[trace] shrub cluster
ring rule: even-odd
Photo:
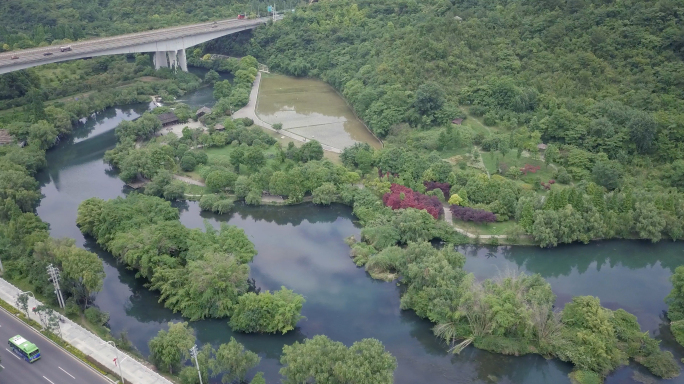
[[[442,183],[431,181],[426,181],[425,180],[424,185],[426,187],[426,191],[431,191],[437,189],[441,190],[444,195],[445,200],[448,200],[450,197],[450,193],[451,185],[448,183]]]
[[[436,219],[438,219],[442,210],[442,207],[439,199],[433,196],[429,196],[416,192],[409,188],[398,184],[391,184],[390,191],[383,196],[383,203],[394,210],[400,209],[413,208],[421,210],[425,210]]]
[[[525,175],[527,175],[529,173],[535,173],[542,168],[539,166],[533,166],[529,164],[524,164],[526,165],[519,170]]]
[[[234,330],[250,333],[275,333],[279,332],[284,334],[293,329],[296,325],[303,317],[300,315],[302,307],[305,301],[303,297],[281,286],[281,290],[272,293],[268,291],[259,293],[250,292],[240,297],[229,322],[230,326]]]
[[[496,222],[496,215],[489,211],[456,205],[451,205],[450,207],[453,217],[463,221],[472,221],[478,223],[489,223]]]

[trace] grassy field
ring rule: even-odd
[[[205,187],[200,186],[191,184],[186,184],[185,194],[192,195],[203,195],[208,193]]]
[[[463,124],[470,126],[476,133],[481,132],[488,136],[494,133],[503,133],[508,132],[506,128],[496,125],[488,126],[483,123],[484,117],[478,117],[470,113],[470,107],[465,106],[461,106],[461,109],[466,113],[466,118],[463,122]]]
[[[209,148],[205,150],[209,158],[209,162],[211,163],[219,159],[222,161],[229,162],[230,160],[230,154],[238,147],[231,145],[227,145],[223,147],[215,147]],[[271,167],[273,162],[275,162],[276,149],[275,146],[271,146],[264,150],[263,149],[263,153],[266,158],[266,167]],[[248,167],[242,166],[240,168],[240,174],[249,174],[251,173]]]
[[[471,222],[466,222],[459,220],[455,219],[454,222],[456,226],[476,235],[506,235],[508,231],[512,229],[516,224],[516,222],[511,220],[503,222],[499,222],[487,224],[478,224]]]
[[[555,170],[552,165],[547,166],[542,160],[522,156],[518,158],[516,150],[511,150],[504,156],[500,151],[488,152],[482,152],[481,155],[486,168],[492,174],[498,173],[498,164],[502,162],[507,164],[508,166],[522,168],[527,164],[542,167],[535,173],[528,173],[528,175],[523,175],[520,179],[526,182],[530,182],[536,177],[538,177],[545,182],[554,177]]]
[[[489,127],[485,125],[479,118],[469,113],[466,108],[466,119],[461,124],[466,125],[473,129],[474,133],[482,133],[486,135],[486,136],[490,136],[494,131],[498,131],[498,127]]]

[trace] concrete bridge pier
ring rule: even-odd
[[[154,59],[155,69],[166,68],[168,67],[168,61],[167,56],[165,51],[156,51]]]
[[[184,49],[177,50],[179,51],[174,50],[168,51],[156,51],[154,58],[155,69],[166,68],[175,68],[180,67],[182,71],[186,72],[188,71],[186,54]]]
[[[176,51],[168,51],[167,53],[169,61],[169,66],[171,69],[175,69],[177,66],[177,56]]]
[[[179,49],[177,53],[177,57],[178,63],[182,71],[187,72],[188,72],[187,61],[185,49]]]

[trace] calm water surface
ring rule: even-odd
[[[233,337],[263,357],[258,370],[265,371],[268,383],[279,382],[278,361],[283,346],[321,333],[348,345],[369,336],[381,340],[398,361],[395,383],[568,383],[569,364],[536,356],[508,357],[468,348],[459,355],[448,354],[444,345],[433,337],[430,323],[399,309],[399,289],[394,282],[377,282],[350,261],[343,238],[360,232],[348,207],[337,205],[325,208],[305,204],[293,207],[237,207],[235,212],[220,216],[201,212],[195,202],[178,203],[182,222],[188,227],[203,227],[205,221],[217,227],[222,221],[243,228],[259,252],[251,266],[251,276],[262,289],[278,289],[283,285],[305,296],[304,317],[297,329],[285,336],[232,334],[225,319],[193,322],[199,343],[221,344]],[[48,153],[48,168],[39,175],[44,196],[37,213],[50,225],[53,237],[74,237],[78,244],[100,255],[105,262],[106,280],[94,303],[111,315],[110,325],[115,335],[125,330],[140,352],[148,353],[147,342],[170,321],[182,321],[181,317],[158,304],[156,293],[148,291],[132,272],[119,265],[91,239],[84,238],[75,224],[77,206],[82,201],[93,196],[108,199],[127,194],[126,187],[101,160],[105,150],[115,147],[114,127],[121,121],[135,118],[147,109],[147,104],[109,109],[84,121],[71,139],[65,140]],[[674,268],[684,260],[684,245],[680,243],[649,243],[616,241],[556,248],[552,250],[524,247],[467,247],[460,250],[467,256],[466,268],[480,278],[491,277],[511,269],[542,274],[551,284],[561,305],[575,295],[597,295],[608,308],[622,308],[637,315],[642,328],[663,339],[663,346],[673,351],[678,359],[684,356],[684,350],[675,343],[663,325],[662,314],[666,307],[662,300],[671,288],[668,278]],[[608,377],[607,383],[631,383],[634,373],[652,378],[643,369],[627,366]],[[684,382],[681,378],[670,382]]]
[[[269,124],[282,123],[284,129],[300,135],[340,149],[353,145],[357,142],[366,142],[376,148],[380,148],[381,144],[357,117],[342,97],[329,85],[319,80],[296,78],[281,75],[263,74],[259,91],[257,110],[258,116]]]
[[[193,107],[203,107],[201,106],[213,107],[216,101],[213,97],[213,87],[209,86],[206,86],[194,91],[179,97],[176,101],[181,102]],[[194,67],[188,67],[189,72],[203,79],[207,71],[206,69]],[[233,78],[232,74],[224,72],[219,72],[220,80],[229,80],[232,82]]]

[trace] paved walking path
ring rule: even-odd
[[[65,322],[60,324],[61,333],[64,340],[112,371],[119,375],[119,370],[113,361],[118,356],[117,363],[120,363],[121,371],[126,381],[135,384],[172,384],[171,382],[133,358],[122,352],[117,350],[100,338],[69,319],[65,318]],[[21,292],[20,290],[3,279],[0,279],[0,298],[16,308],[16,298]],[[30,296],[29,301],[29,309],[42,304]],[[40,324],[40,318],[29,310],[30,317]]]
[[[203,187],[207,186],[205,184],[205,183],[193,179],[188,177],[177,175],[173,174],[174,179],[178,180],[191,184]]]
[[[258,125],[278,133],[279,134],[304,143],[311,140],[297,134],[284,130],[275,130],[271,124],[267,123],[259,118],[256,113],[256,110],[258,102],[258,96],[261,78],[261,72],[259,72],[256,78],[251,91],[249,101],[247,105],[234,113],[233,112],[232,118],[242,118],[246,117],[251,119]],[[342,150],[325,144],[321,144],[324,150],[336,153],[342,153]]]
[[[279,196],[264,194],[261,199],[262,204],[280,203],[279,204],[285,203],[286,200]],[[205,187],[205,183],[186,177],[178,175],[174,175],[173,178],[191,184],[203,187]],[[203,195],[185,194],[186,197],[200,197]]]

